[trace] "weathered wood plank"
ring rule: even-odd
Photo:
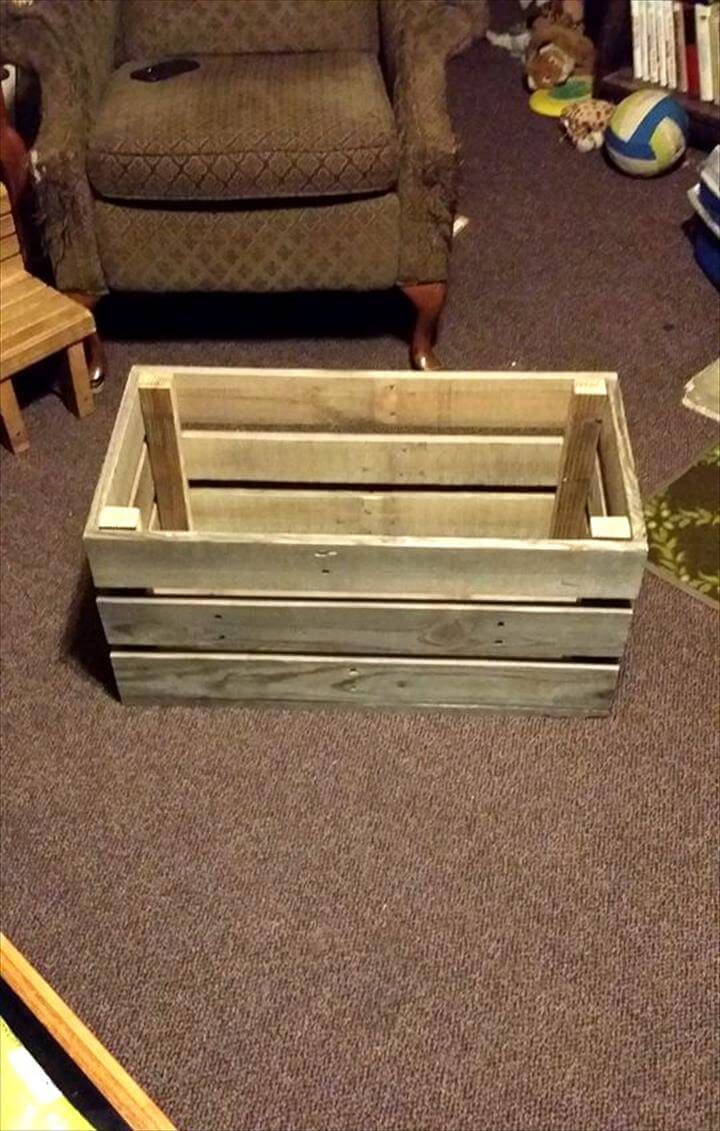
[[[86,525],[85,534],[97,528],[98,516],[105,505],[128,506],[133,505],[133,494],[139,461],[145,438],[143,420],[136,388],[141,368],[135,366],[131,371],[122,397]]]
[[[607,387],[603,380],[575,382],[569,409],[564,438],[559,479],[551,525],[551,533],[554,538],[581,538],[587,535],[587,509],[595,466],[599,435],[607,409]]]
[[[392,434],[362,433],[306,433],[254,431],[185,430],[182,434],[182,447],[189,479],[309,483],[372,483],[399,486],[554,486],[557,482],[562,441],[561,436]]]
[[[610,410],[606,417],[600,439],[601,458],[606,458],[612,480],[616,506],[608,513],[626,515],[630,521],[633,539],[647,549],[643,506],[636,475],[633,457],[619,382],[609,384]]]
[[[542,600],[596,598],[635,599],[641,583],[646,549],[634,543],[500,539],[384,538],[339,536],[262,536],[152,532],[129,535],[86,529],[85,543],[96,588],[239,590],[248,595],[261,594],[382,598],[469,600],[505,599]]]
[[[141,520],[140,529],[146,530],[150,528],[151,517],[155,500],[155,490],[147,447],[146,443],[143,443],[132,488],[130,493],[131,505],[139,509]]]
[[[605,494],[605,490],[600,461],[599,452],[596,455],[592,479],[590,484],[589,501],[589,512],[591,516],[603,516],[607,515],[607,504]]]
[[[197,532],[305,533],[389,536],[500,537],[541,538],[548,537],[554,497],[551,493],[496,492],[370,491],[327,490],[323,491],[223,488],[191,488],[189,493],[190,509]]]
[[[299,702],[330,702],[353,705],[453,706],[542,711],[563,710],[600,714],[608,712],[619,673],[616,663],[581,664],[474,660],[439,660],[283,655],[272,656],[112,651],[112,662],[120,694],[124,702],[195,700]]]
[[[377,372],[251,369],[219,369],[151,367],[147,373],[172,373],[175,377],[180,415],[184,429],[202,426],[293,429],[300,426],[345,431],[373,429],[424,429],[435,432],[457,429],[561,430],[564,426],[573,382],[584,374],[493,373],[445,372],[440,376],[405,372]],[[608,380],[615,380],[615,374],[600,374]]]
[[[348,602],[106,596],[99,595],[97,604],[109,644],[119,646],[242,651],[300,652],[343,654],[464,656],[554,659],[566,656],[620,657],[631,621],[631,609],[504,605],[433,604]]]
[[[138,386],[138,391],[160,522],[162,529],[188,531],[193,527],[187,480],[180,443],[180,429],[178,411],[172,377],[145,378],[141,376]]]

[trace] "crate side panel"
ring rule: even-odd
[[[448,486],[553,487],[557,484],[562,440],[561,436],[489,435],[453,435],[374,433],[326,433],[213,430],[183,430],[182,445],[188,478],[198,480],[309,484],[340,484],[363,483],[396,486],[444,487]]]
[[[315,428],[344,431],[411,428],[439,432],[449,429],[563,430],[574,379],[580,374],[443,373],[442,377],[405,372],[369,373],[317,370],[278,371],[268,370],[205,371],[178,369],[173,372],[183,428],[202,426],[249,428]]]
[[[355,706],[452,706],[589,713],[608,712],[619,673],[616,663],[583,664],[559,663],[391,659],[297,655],[274,656],[127,652],[113,651],[112,662],[121,697],[126,703],[181,700],[240,702],[265,700],[273,702],[334,703]]]
[[[195,534],[98,532],[86,535],[86,548],[97,588],[238,590],[247,595],[272,593],[278,595],[459,600],[519,599],[526,600],[633,599],[639,590],[644,564],[644,549],[629,543],[597,542],[558,543],[484,539],[479,540],[308,537],[298,538],[202,535]]]
[[[198,532],[272,534],[309,534],[362,536],[543,538],[549,535],[555,495],[544,492],[511,492],[425,491],[269,489],[224,487],[190,488],[189,497],[195,528]]]
[[[435,604],[248,600],[234,599],[100,596],[97,603],[108,641],[114,646],[256,652],[308,652],[326,654],[422,655],[526,658],[537,657],[551,659],[566,656],[619,657],[623,650],[631,618],[631,608],[555,608],[551,606]]]

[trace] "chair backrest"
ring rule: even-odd
[[[126,61],[184,54],[221,54],[347,50],[378,50],[378,21],[377,0],[125,0],[121,6],[123,51]]]

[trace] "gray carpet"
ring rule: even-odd
[[[433,1129],[437,1131],[700,1131],[717,1127],[714,822],[717,793],[717,621],[711,610],[653,576],[644,582],[616,708],[608,720],[566,721],[507,717],[123,708],[106,691],[102,645],[89,601],[80,537],[126,372],[133,362],[384,367],[405,366],[401,307],[392,301],[349,299],[117,302],[104,315],[113,375],[93,417],[80,425],[48,394],[26,410],[33,448],[25,459],[2,454],[3,543],[2,926],[180,1126],[191,1131]],[[457,243],[440,350],[448,367],[619,370],[642,487],[646,494],[713,440],[713,426],[680,406],[683,382],[717,353],[717,295],[694,264],[683,225],[700,155],[670,176],[646,183],[624,178],[602,162],[558,144],[555,125],[529,114],[514,63],[482,45],[452,64],[454,114],[466,146],[463,207],[472,224]]]

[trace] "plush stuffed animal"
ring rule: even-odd
[[[526,69],[528,84],[531,89],[548,88],[562,83],[574,73],[587,75],[593,73],[595,50],[591,40],[580,31],[546,17],[539,17],[533,25],[531,35],[526,54]]]
[[[524,9],[526,25],[530,28],[539,17],[544,17],[568,27],[584,32],[584,0],[520,0],[520,5]]]
[[[548,43],[538,49],[531,58],[529,54],[526,58],[526,71],[528,86],[531,90],[548,89],[565,83],[575,69],[575,63],[573,57],[564,50],[553,43]]]
[[[602,146],[606,129],[615,107],[607,101],[596,99],[589,99],[571,105],[562,111],[559,120],[564,133],[580,152],[588,152]]]

